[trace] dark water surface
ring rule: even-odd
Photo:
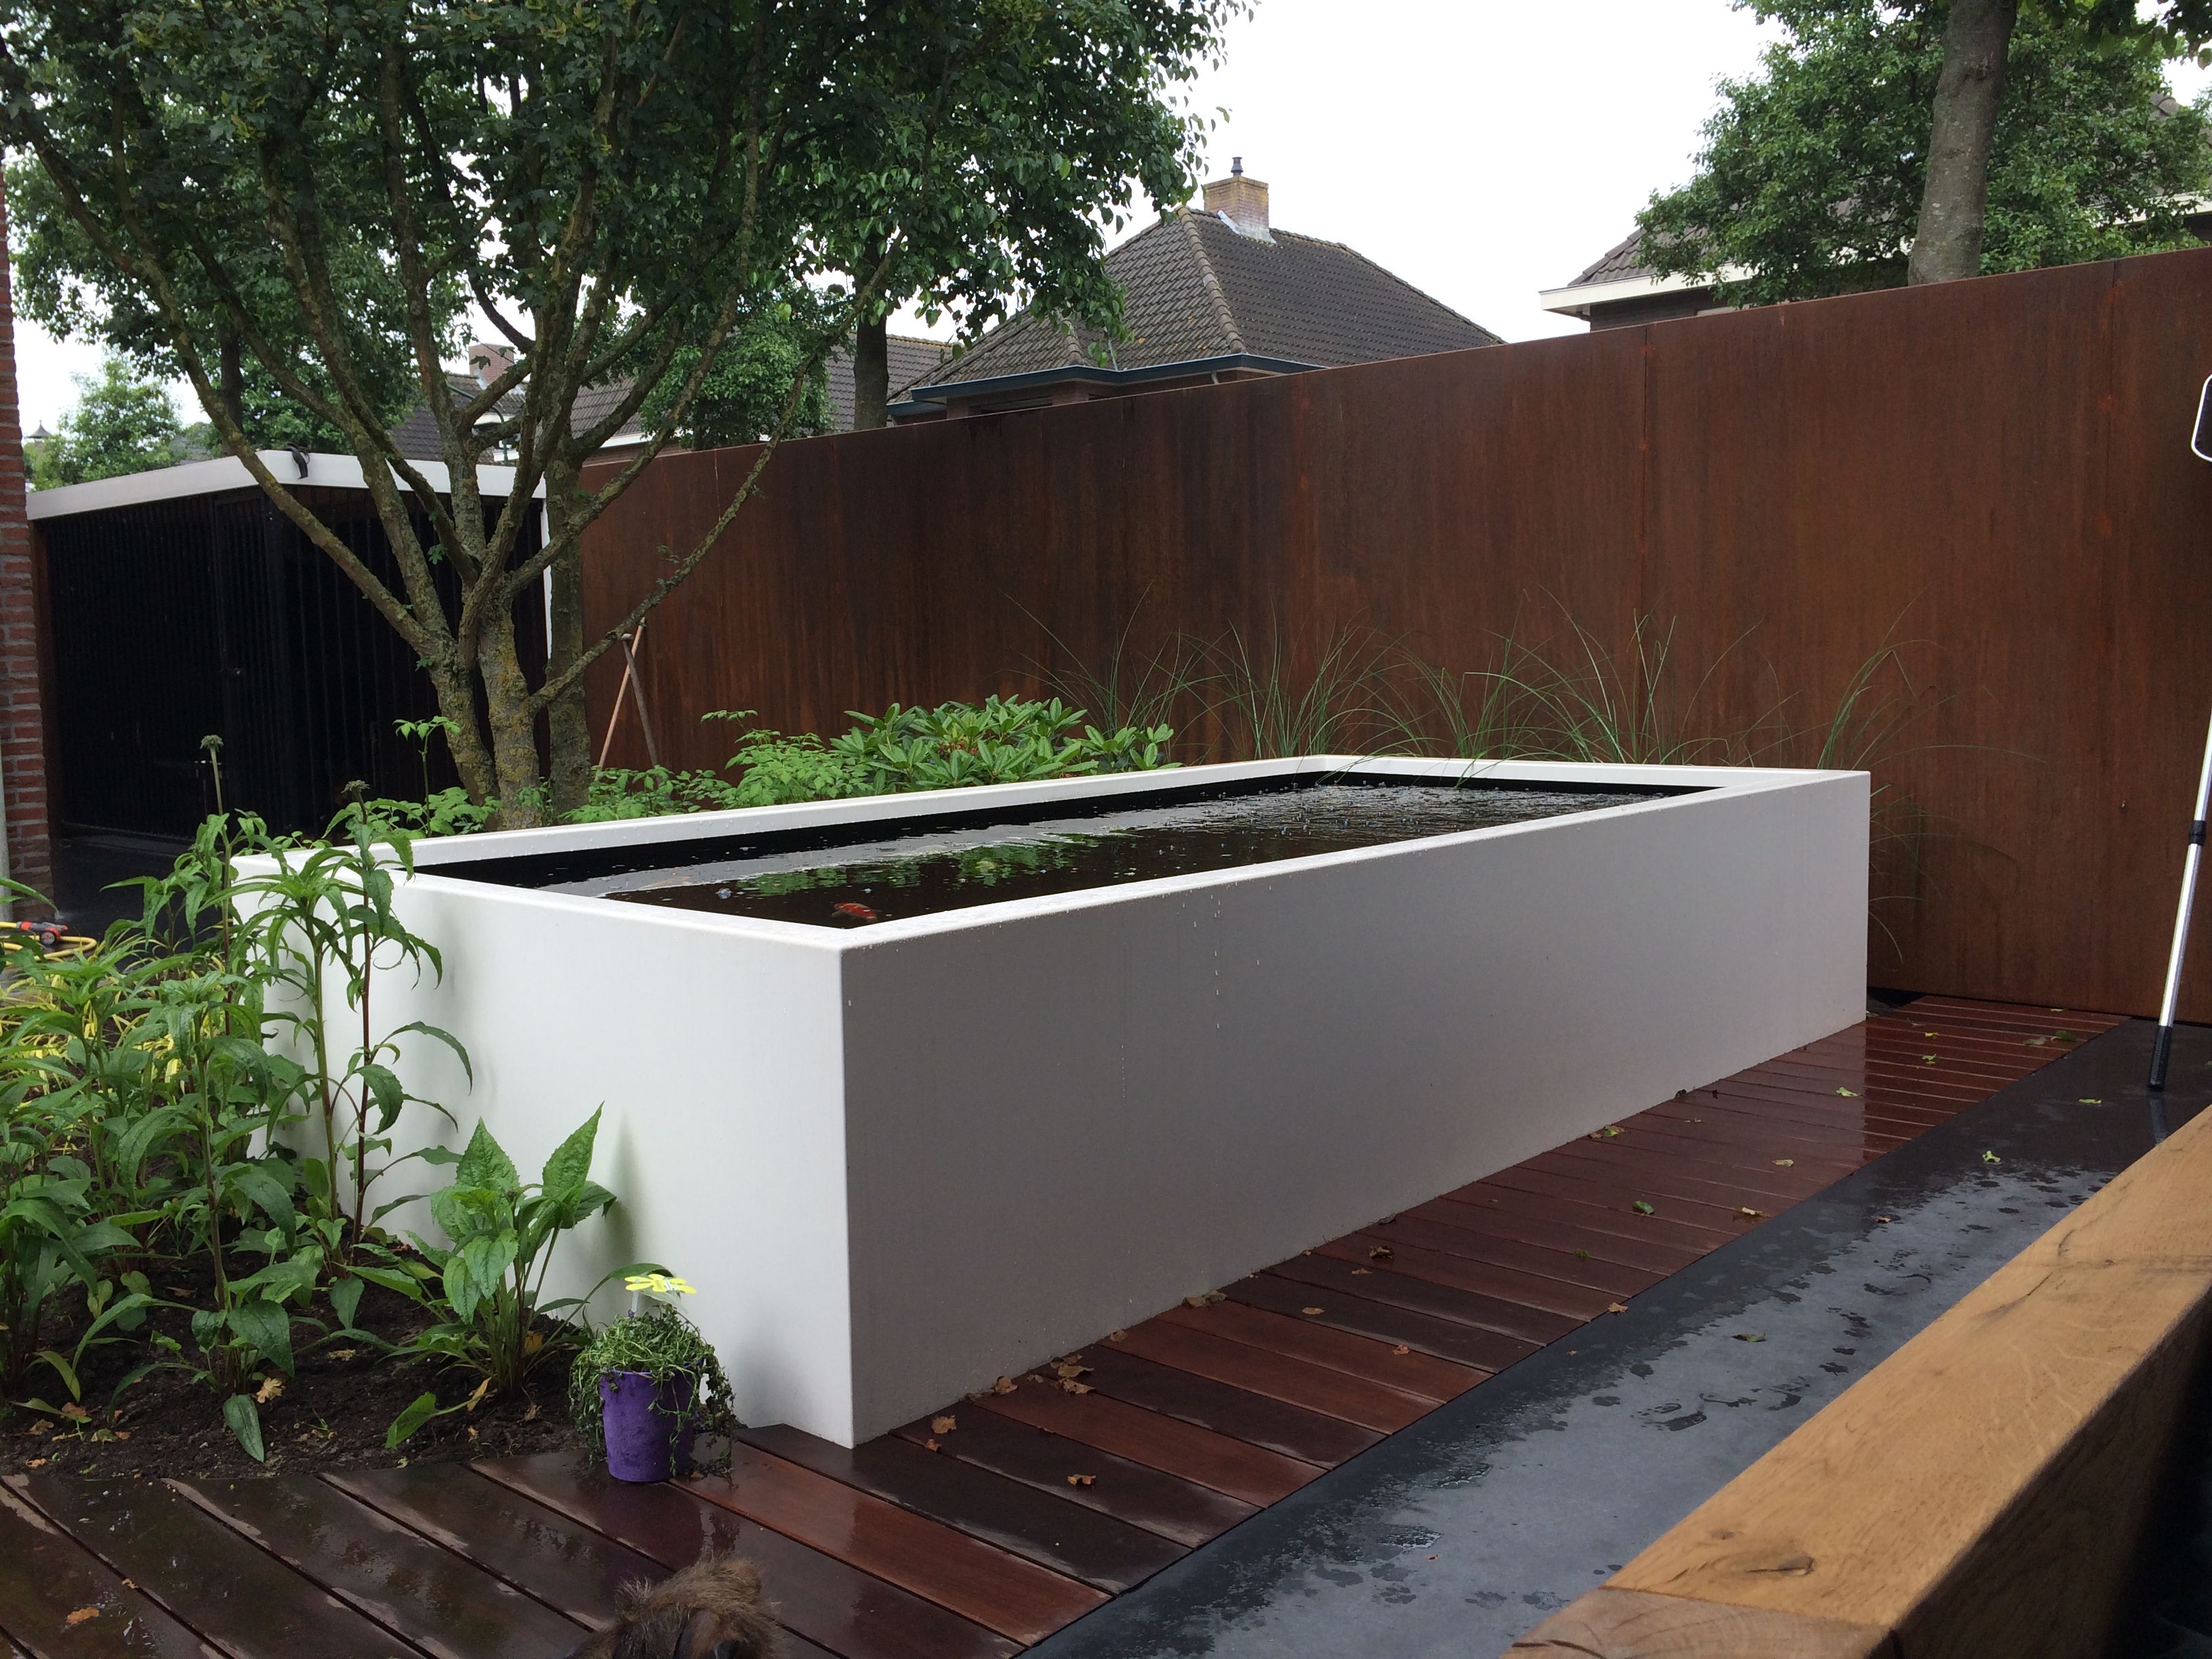
[[[1664,799],[1679,791],[1556,790],[1485,784],[1433,784],[1379,780],[1318,784],[1213,799],[1100,811],[1036,822],[890,836],[861,844],[769,854],[562,883],[556,889],[636,902],[831,927],[848,927],[1181,874],[1214,871],[1435,836]]]

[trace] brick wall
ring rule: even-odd
[[[34,563],[26,507],[26,483],[13,346],[12,286],[6,256],[6,203],[0,192],[0,787],[4,787],[9,871],[14,879],[43,892],[52,890]]]

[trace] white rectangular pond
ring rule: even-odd
[[[787,1422],[848,1445],[1203,1291],[1858,1020],[1864,1005],[1869,793],[1864,774],[1319,757],[422,842],[401,912],[446,957],[441,986],[380,989],[379,1021],[423,1018],[457,1034],[474,1058],[475,1086],[428,1051],[410,1082],[490,1127],[527,1172],[594,1106],[605,1105],[597,1172],[619,1207],[576,1236],[555,1277],[576,1290],[620,1261],[659,1259],[700,1287],[686,1305],[721,1352],[748,1422]],[[1205,835],[1161,829],[1193,806]]]

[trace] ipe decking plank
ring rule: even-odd
[[[889,1434],[850,1449],[787,1425],[739,1431],[745,1443],[822,1475],[934,1519],[1054,1571],[1116,1594],[1142,1582],[1188,1552],[1176,1543],[1075,1503],[1064,1480],[1057,1491],[1025,1484]]]
[[[1700,1091],[1658,1109],[1668,1118],[1694,1125],[1705,1123],[1736,1123],[1765,1129],[1777,1135],[1813,1143],[1833,1144],[1842,1152],[1856,1152],[1866,1161],[1894,1149],[1921,1131],[1902,1132],[1890,1126],[1869,1125],[1863,1111],[1837,1109],[1858,1107],[1858,1102],[1834,1101],[1821,1105],[1779,1107],[1771,1103],[1717,1096],[1709,1091]]]
[[[1309,1316],[1303,1310],[1316,1304],[1313,1285],[1262,1273],[1223,1287],[1227,1301],[1299,1319],[1306,1327],[1329,1328],[1395,1346],[1399,1344],[1461,1365],[1479,1376],[1492,1375],[1534,1351],[1535,1345],[1496,1332],[1337,1289],[1326,1297],[1323,1313]]]
[[[1625,1138],[1601,1144],[1581,1143],[1556,1149],[1547,1157],[1566,1162],[1579,1162],[1641,1182],[1665,1182],[1664,1189],[1675,1196],[1700,1198],[1730,1208],[1745,1204],[1762,1208],[1797,1201],[1827,1182],[1809,1172],[1801,1177],[1795,1168],[1767,1167],[1759,1172],[1739,1171],[1691,1157],[1650,1141],[1627,1143]]]
[[[1589,1182],[1539,1176],[1534,1180],[1510,1179],[1516,1172],[1505,1171],[1468,1184],[1443,1196],[1454,1200],[1479,1205],[1495,1200],[1502,1206],[1530,1214],[1557,1212],[1564,1222],[1633,1240],[1642,1237],[1703,1255],[1735,1235],[1718,1226],[1686,1218],[1689,1212],[1672,1216],[1641,1213],[1632,1207],[1632,1199]]]
[[[1158,1318],[1132,1326],[1113,1348],[1387,1435],[1417,1420],[1437,1405],[1437,1401],[1273,1349],[1255,1347]]]
[[[1382,1266],[1358,1265],[1319,1253],[1289,1259],[1264,1272],[1325,1292],[1340,1289],[1349,1294],[1479,1328],[1515,1340],[1531,1352],[1581,1322]],[[1306,1305],[1321,1307],[1324,1318],[1334,1305],[1327,1293],[1312,1296]]]
[[[1722,1100],[1790,1108],[1802,1111],[1850,1109],[1868,1124],[1906,1139],[1955,1115],[1953,1109],[1933,1109],[1867,1090],[1859,1090],[1847,1097],[1809,1085],[1789,1086],[1772,1079],[1725,1079],[1713,1085],[1709,1093]]]
[[[1716,1245],[1741,1233],[1733,1206],[1670,1194],[1630,1172],[1615,1173],[1547,1154],[1486,1178],[1487,1183],[1619,1211],[1630,1215],[1643,1215],[1634,1207],[1638,1202],[1650,1206],[1654,1216],[1699,1230],[1709,1244]]]
[[[1082,1362],[1092,1368],[1079,1382],[1112,1398],[1232,1437],[1250,1444],[1325,1468],[1340,1462],[1378,1442],[1381,1431],[1135,1355],[1108,1341],[1078,1351]],[[1031,1381],[1024,1387],[1049,1392],[1048,1385]]]
[[[1158,1320],[1389,1386],[1435,1404],[1455,1397],[1483,1379],[1487,1370],[1453,1363],[1411,1346],[1352,1333],[1294,1311],[1263,1309],[1237,1299],[1194,1308],[1181,1304],[1157,1316]]]
[[[1377,1267],[1493,1297],[1522,1307],[1529,1316],[1529,1331],[1549,1329],[1551,1340],[1603,1311],[1613,1299],[1608,1293],[1423,1247],[1394,1237],[1386,1230],[1322,1245],[1315,1253],[1358,1266]],[[1391,1251],[1389,1256],[1378,1259],[1372,1253],[1377,1244]]]
[[[124,1585],[121,1576],[70,1539],[60,1528],[4,1488],[0,1488],[0,1626],[30,1659],[203,1659],[209,1650],[198,1635],[138,1589]]]
[[[732,1447],[727,1474],[701,1474],[683,1484],[695,1495],[775,1529],[886,1582],[901,1586],[1024,1644],[1033,1644],[1109,1598],[1100,1589],[978,1540],[955,1528],[908,1510],[742,1442]]]
[[[936,1455],[974,1465],[1189,1547],[1210,1540],[1256,1511],[1256,1506],[1202,1485],[963,1402],[893,1431],[918,1448],[936,1443]],[[953,1426],[940,1431],[935,1425],[947,1418]],[[1089,1475],[1088,1482],[1070,1480],[1071,1475]]]
[[[1448,1220],[1410,1212],[1368,1231],[1364,1236],[1388,1240],[1394,1250],[1401,1243],[1559,1280],[1617,1299],[1637,1294],[1656,1284],[1662,1275],[1551,1248],[1531,1245],[1449,1224]]]
[[[476,1464],[483,1474],[674,1570],[710,1552],[730,1552],[755,1562],[781,1624],[845,1659],[1006,1659],[1019,1649],[1007,1638],[954,1612],[671,1485],[626,1485],[566,1454],[549,1454]]]
[[[1934,1111],[1954,1112],[1985,1097],[1987,1091],[1975,1085],[1954,1083],[1943,1078],[1934,1067],[1906,1076],[1884,1076],[1881,1069],[1861,1066],[1844,1071],[1831,1071],[1777,1063],[1744,1072],[1736,1080],[1739,1084],[1804,1089],[1810,1092],[1826,1094],[1846,1088],[1860,1093],[1881,1093],[1894,1103]]]
[[[597,1628],[611,1622],[619,1611],[621,1591],[629,1583],[661,1579],[671,1569],[465,1468],[416,1464],[406,1468],[337,1471],[322,1477],[349,1496],[461,1554],[586,1626]]]
[[[586,1629],[464,1559],[319,1480],[306,1476],[264,1476],[234,1481],[172,1482],[175,1489],[304,1576],[437,1659],[538,1659],[567,1651],[584,1638]]]
[[[982,1408],[1174,1474],[1261,1507],[1279,1500],[1320,1474],[1322,1468],[1100,1393],[1078,1396],[1032,1385],[980,1402]]]
[[[1801,1165],[1822,1169],[1832,1181],[1859,1169],[1872,1154],[1837,1137],[1828,1139],[1802,1139],[1777,1133],[1773,1127],[1735,1121],[1717,1121],[1702,1114],[1662,1117],[1647,1112],[1622,1125],[1622,1139],[1636,1142],[1652,1140],[1686,1153],[1736,1167],[1757,1167],[1781,1157],[1790,1157]]]
[[[236,1659],[388,1659],[422,1652],[203,1511],[178,1492],[158,1481],[77,1480],[40,1473],[18,1478],[17,1492],[120,1575],[149,1592],[175,1618]]]
[[[1504,1188],[1486,1188],[1477,1196],[1465,1188],[1404,1212],[1509,1241],[1528,1243],[1570,1251],[1586,1251],[1591,1259],[1660,1276],[1680,1270],[1706,1254],[1704,1244],[1686,1245],[1649,1234],[1636,1237],[1626,1226],[1615,1227],[1602,1212],[1566,1219],[1566,1206]]]

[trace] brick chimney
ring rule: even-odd
[[[1244,175],[1241,156],[1233,157],[1230,177],[1205,184],[1203,198],[1205,212],[1224,216],[1241,234],[1269,240],[1268,186],[1265,182]]]
[[[469,368],[480,386],[487,386],[513,367],[513,357],[509,351],[501,346],[478,342],[471,343],[468,348]]]

